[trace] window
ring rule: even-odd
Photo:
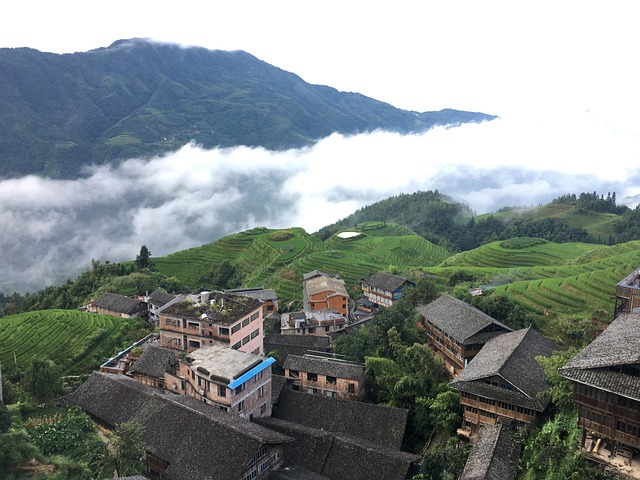
[[[217,385],[217,390],[218,396],[222,397],[226,397],[227,387],[223,385]]]
[[[259,312],[254,312],[256,313],[252,314],[249,320],[252,321],[256,320],[259,316]]]
[[[247,336],[242,339],[242,345],[244,345],[250,341],[250,336]]]
[[[250,322],[250,319],[248,318],[242,321],[242,328],[246,327]]]
[[[200,348],[200,346],[201,346],[199,341],[191,340],[189,340],[188,343],[189,347],[192,348]]]
[[[259,334],[259,329],[257,329],[250,334],[250,338],[252,339],[256,338]]]
[[[219,335],[228,336],[229,334],[229,328],[223,327],[219,327],[218,330]]]
[[[230,348],[237,350],[241,347],[241,342],[238,342],[235,344]]]
[[[262,378],[263,376],[264,371],[259,371],[254,377],[254,382],[256,382]]]
[[[241,327],[241,323],[239,323],[231,327],[231,333],[233,334],[239,331]]]
[[[307,380],[310,381],[314,381],[314,382],[318,380],[317,375],[318,374],[312,373],[307,373]]]
[[[260,412],[261,414],[265,414],[267,410],[267,404],[265,403],[266,404],[262,404],[260,408]]]
[[[348,386],[348,393],[353,394],[355,393],[355,384],[351,383],[349,383]]]
[[[326,380],[328,384],[335,385],[337,381],[337,378],[332,376],[326,376]]]
[[[238,412],[242,412],[244,409],[244,400],[243,400],[238,403]]]
[[[234,392],[236,395],[242,392],[245,388],[245,384],[244,383],[235,388]]]
[[[260,398],[264,396],[264,385],[262,386],[260,386],[258,390],[258,397]]]

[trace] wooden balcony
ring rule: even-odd
[[[461,405],[476,408],[480,411],[482,410],[493,413],[497,416],[516,420],[523,423],[530,424],[535,420],[535,416],[528,415],[523,413],[517,412],[517,410],[512,410],[498,407],[497,405],[493,405],[481,402],[478,400],[474,400],[460,396],[460,401]],[[465,409],[465,417],[473,414],[468,413]],[[488,423],[483,420],[482,423]],[[494,420],[490,425],[495,423]],[[487,419],[485,416],[483,419]]]
[[[617,430],[612,427],[600,424],[584,418],[579,418],[579,425],[583,427],[587,430],[608,438],[611,440],[615,441],[633,448],[640,449],[640,438]]]

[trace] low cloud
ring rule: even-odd
[[[311,233],[346,216],[359,208],[392,195],[438,189],[475,209],[477,213],[491,212],[503,206],[537,205],[563,194],[587,191],[616,192],[618,202],[635,206],[640,198],[639,136],[602,119],[592,111],[539,123],[523,119],[504,119],[452,128],[437,128],[419,136],[379,132],[349,137],[333,135],[308,148],[278,152],[247,148],[204,150],[192,144],[175,153],[150,160],[129,160],[119,165],[88,168],[79,180],[50,180],[32,176],[0,182],[0,260],[2,267],[0,291],[7,293],[33,291],[62,281],[90,268],[91,259],[118,261],[133,259],[144,243],[156,257],[214,241],[225,235],[258,226],[277,228],[301,226]]]

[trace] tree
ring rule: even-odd
[[[14,474],[16,467],[25,463],[38,454],[36,447],[30,443],[25,430],[15,432],[0,434],[0,478],[7,479],[15,478]]]
[[[0,400],[0,433],[6,433],[9,429],[11,425],[12,421],[11,416],[7,408],[4,403]]]
[[[455,434],[455,429],[461,425],[462,415],[458,392],[449,388],[437,394],[435,398],[429,399],[417,399],[418,402],[425,402],[431,412],[431,417],[435,427],[450,434]]]
[[[335,353],[341,355],[352,361],[363,363],[366,357],[375,355],[376,346],[375,337],[371,330],[362,325],[359,329],[346,335],[339,336],[335,343]]]
[[[22,384],[23,389],[35,399],[38,403],[45,403],[53,398],[62,392],[62,379],[61,374],[55,363],[50,360],[37,358],[32,360],[27,369]]]
[[[556,351],[549,357],[536,357],[536,359],[541,365],[547,377],[548,387],[543,393],[560,411],[573,412],[576,408],[572,400],[573,392],[573,387],[571,381],[559,375],[558,369],[563,367],[569,360],[575,356],[577,352],[574,347],[564,351]]]
[[[143,468],[143,460],[145,452],[145,448],[142,442],[142,434],[139,424],[133,421],[128,422],[124,422],[117,427],[113,444],[115,453],[114,458],[116,471],[119,477],[134,475],[141,473]]]
[[[137,256],[135,260],[135,264],[138,270],[145,268],[149,268],[151,265],[150,257],[151,253],[147,247],[143,245],[140,250],[140,252]]]
[[[213,268],[201,278],[202,281],[211,285],[215,289],[224,289],[235,288],[240,283],[237,277],[238,277],[239,273],[236,267],[228,260],[224,260],[215,268]]]

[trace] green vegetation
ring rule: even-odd
[[[0,82],[4,87],[0,93],[3,115],[0,119],[0,170],[5,177],[38,174],[61,178],[77,177],[83,164],[99,164],[155,155],[178,149],[192,141],[207,148],[247,145],[277,150],[306,146],[335,132],[346,134],[378,130],[408,133],[423,131],[436,125],[456,125],[494,119],[489,115],[451,110],[418,113],[397,109],[388,104],[364,96],[306,83],[296,75],[270,65],[244,52],[214,51],[138,40],[119,40],[112,47],[58,56],[26,48],[0,49]]]
[[[125,319],[70,310],[47,310],[14,315],[0,319],[0,362],[3,367],[3,373],[7,374],[15,367],[14,354],[18,370],[25,370],[33,359],[49,359],[56,363],[64,375],[76,375],[90,372],[121,349],[146,335],[151,328],[148,323],[138,319]]]

